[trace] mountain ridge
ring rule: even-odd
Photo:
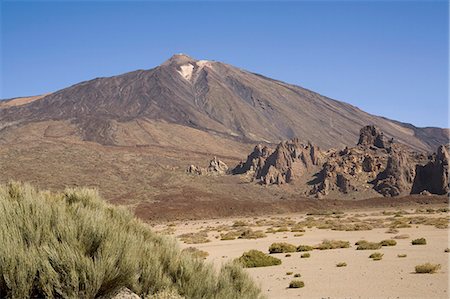
[[[325,148],[347,146],[353,144],[360,127],[369,124],[376,124],[389,136],[415,149],[433,151],[438,145],[448,142],[448,130],[439,128],[423,129],[410,125],[369,114],[350,104],[326,97],[304,88],[260,75],[221,62],[194,59],[184,54],[179,54],[171,57],[159,66],[146,70],[138,70],[111,77],[101,77],[81,82],[47,95],[41,98],[22,105],[4,107],[0,105],[0,128],[7,129],[25,123],[52,120],[64,120],[76,125],[80,130],[83,139],[109,145],[116,145],[123,124],[140,120],[159,121],[182,125],[247,142],[259,142],[276,143],[284,139],[298,138],[311,141]],[[100,135],[98,128],[103,128]]]

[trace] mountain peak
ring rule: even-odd
[[[181,53],[177,53],[179,54],[175,54],[163,63],[163,65],[181,65],[189,63],[193,63],[198,62],[196,61],[198,60],[194,59],[188,55]]]

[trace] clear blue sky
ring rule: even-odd
[[[421,126],[435,126],[448,127],[448,27],[449,9],[447,1],[389,1],[267,2],[254,1],[240,2],[218,2],[82,1],[77,2],[1,1],[1,55],[2,59],[1,70],[2,79],[1,98],[40,94],[57,90],[79,82],[97,77],[114,75],[137,69],[147,69],[157,66],[175,53],[185,53],[195,58],[222,61],[258,73],[310,89],[332,98],[351,103],[368,112]]]

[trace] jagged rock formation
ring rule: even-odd
[[[445,146],[439,146],[437,153],[432,155],[430,161],[425,165],[417,165],[415,169],[416,175],[412,187],[411,194],[421,194],[425,192],[442,195],[446,194],[450,191],[449,180],[449,149]]]
[[[378,148],[390,148],[390,144],[392,144],[393,140],[387,141],[383,133],[378,128],[373,125],[369,125],[364,127],[360,130],[360,134],[359,138],[358,145],[367,146],[374,146]]]
[[[376,196],[376,192],[384,196],[395,196],[426,191],[435,194],[444,194],[449,191],[448,178],[448,163],[449,155],[446,147],[440,147],[438,153],[432,156],[430,162],[424,153],[414,152],[402,145],[394,143],[392,138],[388,139],[377,127],[372,125],[361,128],[357,146],[340,150],[330,150],[322,153],[317,147],[310,144],[304,145],[300,143],[298,139],[282,142],[273,151],[266,146],[257,145],[246,161],[239,164],[232,170],[233,174],[246,174],[266,185],[291,183],[297,178],[303,178],[302,183],[309,175],[314,177],[307,182],[311,187],[307,193],[321,199],[326,196],[337,196],[371,191],[372,196]],[[317,172],[311,173],[315,168]]]
[[[374,189],[381,194],[385,196],[396,196],[410,193],[411,188],[415,173],[415,165],[404,151],[393,151],[388,159],[386,169],[378,174],[374,184]]]
[[[223,175],[227,173],[228,172],[228,168],[227,164],[220,160],[215,157],[211,160],[210,159],[209,166],[206,168],[202,168],[194,165],[190,165],[187,169],[186,172],[192,174],[201,175],[212,174],[219,175]]]
[[[238,174],[247,173],[257,179],[262,183],[267,185],[276,184],[278,185],[291,182],[297,177],[302,176],[308,169],[319,164],[322,155],[319,148],[309,143],[305,145],[301,143],[298,139],[293,139],[279,144],[273,152],[268,148],[257,145],[252,153],[248,156],[246,161],[239,164],[232,170],[232,174]]]
[[[233,174],[254,173],[259,169],[260,169],[264,166],[265,160],[269,157],[272,152],[267,146],[263,146],[259,144],[255,146],[255,147],[252,153],[249,154],[245,162],[240,162],[232,171]]]

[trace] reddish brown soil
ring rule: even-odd
[[[442,205],[448,205],[449,201],[448,196],[428,196],[414,195],[402,197],[394,197],[376,198],[361,200],[351,200],[309,199],[301,198],[297,199],[264,201],[262,200],[236,200],[225,198],[216,198],[212,200],[195,200],[200,196],[187,194],[183,196],[160,197],[158,201],[150,203],[141,203],[136,207],[135,212],[138,217],[146,221],[187,220],[230,217],[243,216],[255,216],[281,214],[300,212],[307,212],[321,210],[357,210],[362,209],[416,207],[423,206]]]

